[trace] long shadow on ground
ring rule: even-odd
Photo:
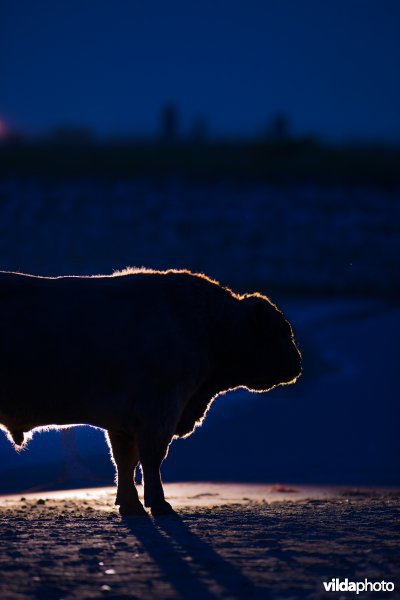
[[[252,596],[256,591],[256,587],[240,570],[217,553],[212,546],[193,533],[180,516],[176,515],[171,517],[161,517],[154,521],[146,519],[128,518],[123,519],[123,527],[127,528],[140,542],[173,588],[185,598],[196,598],[213,599],[217,597],[241,597]],[[215,591],[210,591],[210,583]]]

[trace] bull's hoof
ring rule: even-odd
[[[152,515],[156,517],[161,516],[168,516],[175,515],[177,514],[172,507],[167,501],[162,501],[164,502],[161,502],[151,506],[151,511]]]
[[[124,517],[135,516],[144,516],[148,517],[148,513],[147,512],[141,504],[137,504],[128,504],[124,505],[124,504],[120,505],[119,510],[119,514]]]

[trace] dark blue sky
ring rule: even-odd
[[[266,124],[273,113],[283,110],[290,118],[296,133],[315,132],[329,139],[380,138],[400,142],[400,2],[396,0],[242,0],[204,0],[197,2],[186,0],[72,0],[61,2],[53,0],[0,0],[0,115],[6,122],[32,133],[42,132],[60,124],[86,124],[101,134],[138,134],[155,133],[161,106],[167,101],[175,102],[182,111],[182,129],[188,129],[194,116],[201,113],[208,117],[211,132],[217,134],[255,134]]]

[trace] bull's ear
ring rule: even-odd
[[[244,300],[247,305],[247,309],[250,321],[258,329],[260,329],[265,332],[268,331],[273,332],[282,322],[284,320],[281,311],[270,301],[266,298],[255,294],[254,295],[250,295],[244,298]]]
[[[268,301],[260,296],[255,295],[251,295],[244,298],[243,300],[246,305],[246,309],[249,317],[252,322],[257,325],[265,324],[267,320],[268,316]]]

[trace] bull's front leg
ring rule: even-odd
[[[135,470],[139,461],[138,451],[135,438],[124,433],[109,430],[107,436],[111,451],[117,471],[117,494],[115,504],[119,506],[119,511],[122,516],[148,516],[140,501],[134,481]]]
[[[143,473],[144,495],[144,502],[145,506],[150,508],[153,516],[168,515],[175,514],[175,512],[169,503],[165,500],[160,471],[161,464],[167,454],[169,444],[173,436],[158,435],[153,431],[141,431],[138,437],[139,457]]]

